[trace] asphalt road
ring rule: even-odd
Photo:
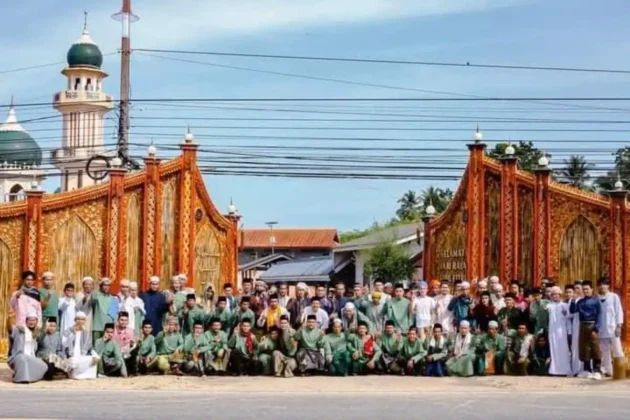
[[[293,419],[378,419],[401,418],[425,419],[438,418],[442,420],[461,419],[555,419],[604,419],[609,420],[630,418],[630,400],[625,392],[606,393],[601,391],[505,392],[482,392],[473,394],[464,392],[431,392],[415,394],[388,394],[386,390],[364,394],[347,393],[335,394],[322,393],[306,394],[296,392],[280,395],[261,393],[249,394],[173,391],[124,391],[32,390],[25,388],[12,390],[0,390],[0,419],[17,418],[54,419],[151,419],[155,418],[190,419],[197,418],[274,420]]]

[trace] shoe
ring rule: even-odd
[[[602,377],[601,373],[597,372],[594,372],[590,377],[591,379],[596,380],[598,381],[602,379]]]
[[[577,377],[580,378],[584,379],[589,378],[589,372],[585,371],[582,371],[578,373]]]

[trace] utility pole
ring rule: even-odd
[[[275,247],[276,239],[274,235],[273,234],[273,226],[279,223],[276,221],[270,221],[265,223],[268,227],[269,225],[270,231],[270,235],[269,240],[271,248],[271,255],[275,255]]]
[[[131,23],[138,21],[139,17],[133,14],[131,10],[131,0],[123,0],[122,10],[119,13],[112,15],[112,19],[122,22],[121,59],[120,92],[119,127],[118,128],[118,151],[124,158],[128,158],[128,141],[129,119],[130,74],[130,57],[131,53],[130,34]]]

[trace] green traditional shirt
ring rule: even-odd
[[[286,330],[281,330],[279,338],[278,348],[285,356],[290,357],[294,357],[297,351],[297,342],[294,346],[293,342],[294,338],[295,340],[296,333],[295,329],[290,328]]]
[[[547,306],[549,305],[550,301],[546,299],[542,299],[539,301],[533,301],[530,305],[530,320],[534,322],[534,331],[531,333],[538,334],[542,330],[548,329],[549,321],[549,314],[547,310]]]
[[[404,298],[391,298],[383,305],[383,312],[386,319],[394,321],[395,325],[395,328],[399,329],[402,333],[406,333],[412,325],[412,316],[410,312],[410,306],[411,304],[409,300],[403,297]]]
[[[380,345],[382,352],[392,357],[396,357],[399,353],[401,345],[401,338],[399,334],[394,333],[390,335],[383,333],[380,339]]]
[[[112,297],[111,295],[102,293],[100,290],[96,290],[91,293],[92,301],[93,312],[92,325],[92,331],[100,332],[104,331],[104,327],[106,323],[115,322],[108,313]]]
[[[127,376],[126,366],[120,349],[118,345],[111,339],[106,342],[101,338],[96,341],[94,349],[97,354],[102,358],[106,357],[109,358],[113,358],[121,364],[121,376]]]
[[[276,348],[276,344],[272,339],[267,336],[264,336],[258,345],[258,354],[267,354],[271,355]]]
[[[192,333],[194,324],[196,322],[200,322],[204,325],[205,318],[205,314],[203,310],[199,307],[195,305],[193,308],[188,308],[187,313],[185,310],[186,306],[181,308],[178,313],[178,316],[181,327],[181,332],[184,337]]]
[[[229,343],[229,347],[235,351],[237,351],[243,357],[248,358],[252,358],[256,353],[258,346],[258,341],[254,334],[251,334],[253,345],[253,349],[251,353],[248,350],[246,344],[246,337],[240,333],[236,333],[230,338]]]
[[[219,319],[221,323],[221,330],[228,332],[231,325],[232,314],[226,309],[221,312],[219,308],[216,308],[215,310],[207,314],[206,315],[206,326],[210,326],[209,325],[214,318]],[[252,319],[252,326],[255,321],[256,320]]]
[[[298,330],[296,334],[295,338],[298,343],[299,348],[303,348],[309,350],[316,350],[322,348],[323,344],[322,340],[324,336],[324,332],[320,329],[315,328],[310,330],[308,327],[303,327]]]
[[[209,351],[213,354],[216,354],[220,350],[228,350],[228,338],[226,333],[221,330],[216,333],[211,330],[205,332],[209,347]],[[219,338],[217,341],[217,337]]]
[[[514,307],[510,309],[505,307],[500,309],[497,315],[499,325],[502,325],[503,320],[507,318],[508,325],[508,329],[513,330],[518,329],[518,324],[520,321],[522,316],[522,312],[518,308]]]
[[[338,335],[333,332],[326,335],[323,339],[323,346],[325,351],[325,355],[327,358],[332,357],[335,352],[342,351],[347,351],[349,343],[346,334],[342,332]]]
[[[476,352],[480,354],[484,354],[490,350],[494,350],[498,354],[504,353],[506,348],[505,337],[498,334],[493,338],[487,333],[478,336],[476,344]]]
[[[418,339],[413,343],[406,337],[402,339],[402,343],[400,352],[400,356],[407,361],[412,360],[417,363],[423,359],[427,354],[424,348],[422,341]]]
[[[47,300],[47,306],[42,310],[42,314],[43,318],[58,317],[58,311],[59,297],[57,291],[53,289],[40,288],[39,290],[40,300]]]
[[[433,336],[429,336],[425,339],[423,347],[427,354],[432,356],[432,360],[436,361],[445,359],[448,355],[449,347],[449,340],[445,337],[441,340],[441,344],[439,339],[435,340]]]
[[[249,319],[253,326],[256,321],[256,317],[254,312],[250,309],[243,312],[240,308],[231,313],[231,321],[230,323],[232,328],[234,328],[244,319]]]
[[[176,313],[184,307],[187,300],[187,293],[183,291],[177,291],[173,296],[173,303]]]
[[[210,348],[206,335],[202,333],[197,338],[192,334],[187,335],[184,341],[183,350],[186,355],[191,355],[196,349],[201,353],[206,353]]]
[[[162,331],[157,336],[155,339],[155,344],[158,355],[171,355],[177,351],[181,351],[183,348],[183,339],[181,334],[177,332],[169,333]]]
[[[139,348],[138,352],[139,356],[144,358],[148,357],[152,358],[155,357],[156,353],[155,337],[153,335],[149,335],[145,337],[142,337],[139,343]]]
[[[351,334],[348,338],[348,347],[349,351],[353,352],[358,351],[360,356],[359,361],[365,363],[371,360],[378,360],[381,355],[381,349],[376,340],[374,340],[372,336],[373,344],[373,350],[372,354],[366,354],[364,350],[365,350],[365,343],[362,338],[355,334]],[[369,335],[365,337],[370,337]]]

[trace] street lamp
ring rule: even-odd
[[[274,255],[275,253],[275,247],[276,239],[274,235],[273,234],[273,226],[279,223],[276,221],[269,221],[264,223],[268,226],[269,226],[270,230],[270,235],[269,240],[271,248],[271,254]]]

